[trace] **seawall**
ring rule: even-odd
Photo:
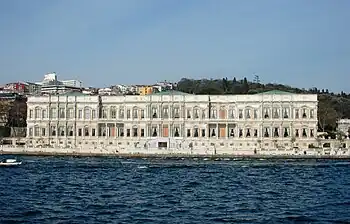
[[[143,152],[136,150],[125,150],[117,153],[115,150],[93,150],[69,149],[47,148],[35,148],[13,147],[0,147],[0,155],[15,155],[38,156],[63,156],[86,157],[106,157],[133,158],[172,158],[176,159],[187,158],[202,158],[221,159],[228,158],[226,159],[239,158],[264,159],[335,159],[350,160],[350,150],[342,151],[341,154],[323,154],[317,153],[313,150],[305,150],[305,152],[296,153],[291,151],[285,152],[287,151],[272,150],[263,152],[259,151],[255,152],[252,150],[240,151],[228,153],[220,153],[215,154],[211,153],[203,154],[205,153],[195,153],[185,150],[178,152],[170,152],[166,150],[148,150],[147,152]]]

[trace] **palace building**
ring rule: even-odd
[[[273,148],[291,149],[294,147],[307,148],[310,144],[314,144],[317,134],[317,94],[296,94],[279,91],[270,91],[258,94],[236,95],[195,95],[174,91],[168,91],[140,96],[110,96],[86,95],[79,93],[45,96],[32,96],[28,98],[27,131],[27,144],[32,147],[83,148],[97,149],[101,148],[133,150],[154,149],[161,148],[175,151],[183,149],[200,150],[206,150],[210,148],[227,151],[244,149],[267,150]]]

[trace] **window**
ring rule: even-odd
[[[88,120],[91,119],[91,112],[90,108],[85,108],[84,111],[84,118]]]
[[[123,137],[124,135],[124,128],[123,127],[119,127],[118,130],[119,137]]]
[[[287,119],[288,117],[289,119],[289,108],[284,108],[283,111],[283,118]]]
[[[145,131],[142,127],[140,135],[142,137],[146,136],[145,135]]]
[[[111,107],[110,110],[110,115],[111,119],[116,119],[117,116],[116,109],[115,107]]]
[[[299,130],[297,129],[295,129],[295,136],[298,137],[299,137]]]
[[[131,135],[130,129],[126,129],[126,137],[130,137]]]
[[[163,110],[162,118],[167,118],[165,119],[169,118],[169,112],[168,107],[164,107]]]
[[[254,109],[254,119],[257,119],[258,117],[258,110],[256,109]]]
[[[55,108],[50,108],[50,118],[54,118],[53,119],[57,118],[57,109]]]
[[[313,119],[314,117],[314,109],[310,109],[310,118]]]
[[[303,111],[302,118],[307,118],[306,111],[306,109],[301,110]]]
[[[268,108],[264,108],[264,117],[265,119],[269,118],[269,109]]]
[[[191,109],[187,109],[187,118],[190,119],[191,117]]]
[[[89,128],[88,127],[84,127],[84,136],[89,136]]]
[[[179,118],[180,117],[179,108],[177,107],[176,106],[173,110],[173,117],[175,118]]]
[[[92,117],[91,115],[92,119],[96,119],[96,110],[94,109],[92,109]]]
[[[137,119],[138,117],[138,109],[137,108],[133,108],[133,113],[132,111],[133,117],[133,119]]]
[[[153,126],[155,127],[152,127],[152,137],[157,137],[158,136],[158,132],[157,127]]]
[[[107,110],[108,109],[104,108],[102,110],[102,117],[103,119],[107,119]]]
[[[82,136],[82,128],[78,128],[78,136]]]
[[[241,109],[239,109],[239,119],[242,119],[243,117],[243,110]]]
[[[29,128],[29,136],[33,136],[33,128]]]
[[[216,119],[217,117],[217,112],[216,108],[213,107],[211,110],[211,118]]]
[[[65,118],[65,108],[59,108],[59,118]]]
[[[250,109],[245,109],[246,115],[245,113],[246,117],[245,115],[246,119],[250,119],[251,117],[250,113]]]
[[[47,111],[48,110],[44,109],[42,111],[42,119],[46,119],[47,117]]]
[[[229,135],[230,137],[234,137],[235,136],[234,131],[233,127],[232,129],[231,127]]]
[[[233,119],[235,117],[234,110],[235,109],[230,109],[229,112],[229,118]]]
[[[214,127],[211,131],[211,137],[215,137],[216,136],[216,132]]]
[[[131,117],[131,110],[129,109],[127,109],[126,114],[127,119],[130,119]]]
[[[68,126],[67,128],[68,136],[73,136],[74,132],[73,134],[73,127],[72,126]]]
[[[70,119],[74,118],[74,112],[73,108],[68,108],[67,113],[67,118]]]
[[[194,118],[197,119],[199,118],[199,110],[200,109],[196,108],[194,110]]]
[[[279,118],[279,109],[278,108],[274,108],[273,111],[273,118],[275,119]]]
[[[32,119],[33,117],[33,110],[31,108],[29,111],[29,118]]]
[[[133,130],[133,137],[137,137],[138,135],[138,128],[134,127]]]
[[[92,128],[91,132],[91,136],[96,136],[96,129],[94,128]]]
[[[79,109],[78,112],[78,119],[82,119],[83,115],[83,113],[82,109]]]
[[[142,120],[145,116],[145,113],[144,109],[141,109],[140,113],[141,111],[141,118]]]
[[[295,109],[295,118],[298,119],[299,119],[299,109]]]
[[[303,128],[302,135],[303,137],[307,137],[307,135],[306,128]]]
[[[195,137],[199,137],[199,135],[198,128],[194,128],[194,132],[193,136]]]
[[[119,119],[124,119],[124,108],[120,108],[119,111]]]
[[[279,137],[279,129],[280,128],[276,127],[274,129],[274,137]]]
[[[201,130],[202,136],[202,137],[206,137],[206,130],[204,129]]]
[[[56,126],[52,126],[50,127],[51,135],[52,136],[56,136]]]
[[[41,134],[42,136],[46,136],[46,129],[45,128],[41,128]]]
[[[250,130],[251,129],[247,128],[246,133],[246,137],[251,137]]]
[[[284,137],[288,137],[289,135],[289,128],[285,127],[284,130],[284,134],[283,135]]]
[[[270,129],[266,127],[264,131],[264,137],[268,138],[270,135],[269,130]]]
[[[35,116],[34,114],[35,118],[36,119],[40,118],[40,108],[36,107],[38,108],[35,108]]]
[[[243,137],[243,130],[241,129],[239,129],[239,136],[240,138]]]
[[[187,137],[191,137],[191,129],[187,129]]]
[[[179,127],[175,127],[174,130],[174,137],[179,137],[180,136],[179,131]]]
[[[206,117],[206,112],[204,108],[202,111],[202,119],[205,119]]]
[[[157,108],[156,107],[152,107],[152,118],[158,118],[157,112]]]
[[[258,130],[256,129],[254,129],[254,137],[258,137]]]
[[[65,127],[64,126],[60,126],[59,129],[59,135],[61,136],[65,136]]]
[[[310,129],[310,137],[314,137],[314,130],[312,129]]]
[[[37,126],[35,126],[34,129],[34,136],[40,136],[40,128]]]

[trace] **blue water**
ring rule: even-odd
[[[18,157],[25,162],[18,168],[0,168],[0,223],[152,223],[345,223],[350,222],[350,161],[312,160],[258,160],[208,161],[188,159],[180,160],[99,158],[49,157]]]

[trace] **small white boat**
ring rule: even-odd
[[[20,165],[23,163],[20,161],[15,160],[17,159],[6,159],[0,162],[0,166],[15,166]]]

